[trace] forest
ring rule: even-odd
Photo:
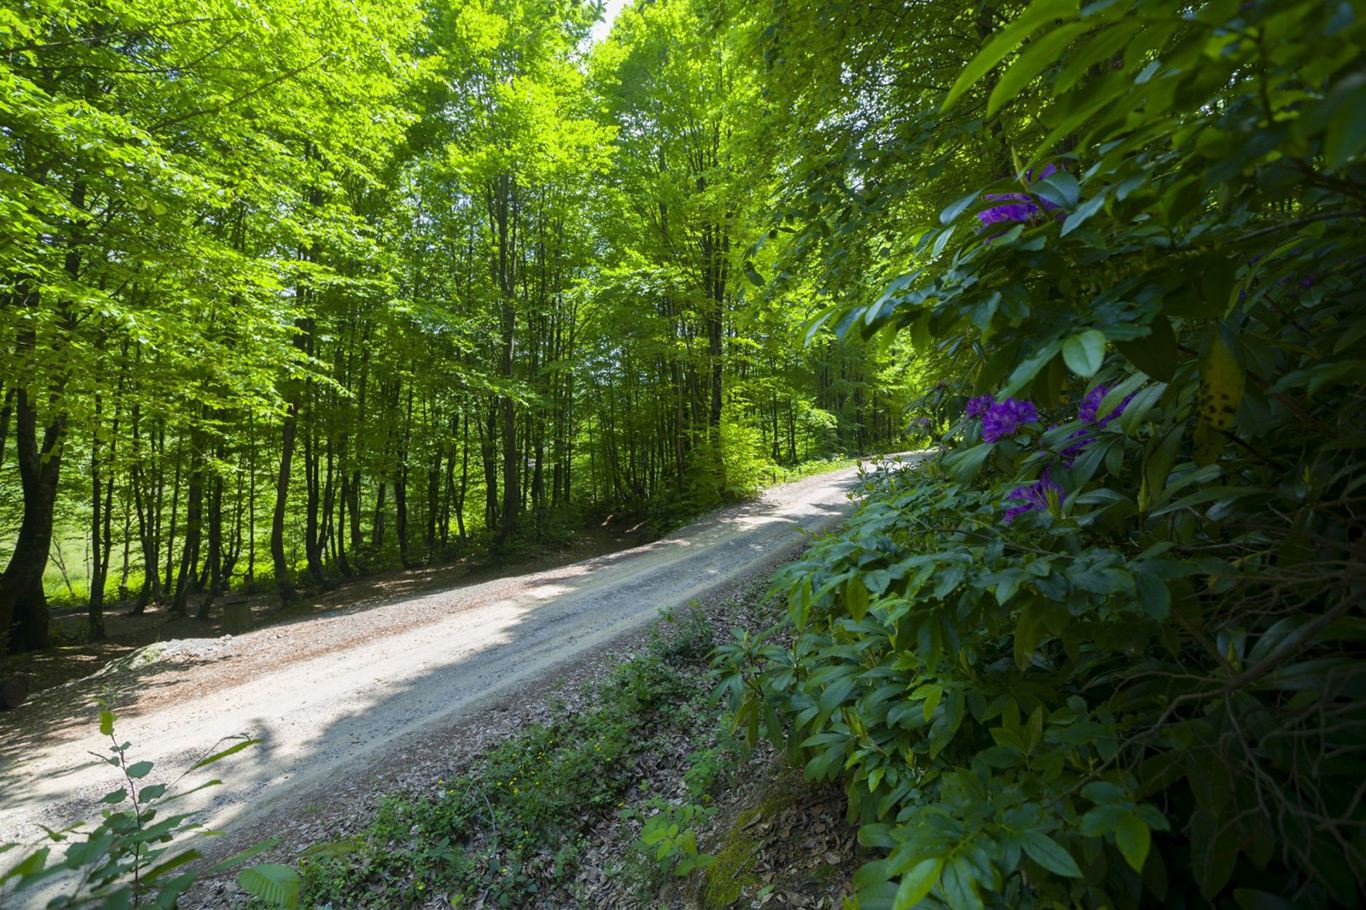
[[[226,2],[30,0],[1,14],[1,391],[0,501],[10,549],[0,585],[0,624],[16,652],[46,645],[50,597],[87,606],[94,637],[107,599],[207,610],[227,587],[269,579],[283,602],[356,573],[562,539],[614,512],[668,524],[755,492],[787,466],[860,452],[927,449],[923,462],[867,471],[856,515],[772,576],[780,608],[766,627],[720,630],[696,647],[738,753],[697,753],[689,775],[768,749],[814,784],[839,788],[860,849],[846,908],[1328,908],[1361,906],[1366,882],[1366,5],[1358,0],[637,0],[612,9],[579,0],[299,0]],[[545,759],[555,736],[499,751],[492,767],[562,769],[544,804],[462,778],[482,803],[421,797],[387,806],[352,853],[314,864],[292,899],[422,906],[427,883],[472,904],[571,906],[575,853],[536,858],[583,839],[587,803],[619,799],[636,739],[688,691],[661,662],[628,664],[612,758]],[[668,874],[710,877],[704,786],[640,823]],[[538,833],[514,844],[496,836],[529,817]]]
[[[610,44],[588,41],[598,8],[580,3],[147,3],[24,3],[4,15],[3,325],[0,329],[0,625],[14,651],[48,644],[48,600],[87,605],[91,638],[104,636],[103,607],[113,600],[205,616],[230,586],[274,584],[284,602],[356,574],[557,541],[608,513],[631,514],[663,526],[754,490],[778,467],[872,449],[902,436],[910,364],[886,347],[804,330],[821,294],[809,281],[770,297],[747,250],[769,231],[764,208],[786,159],[760,112],[760,87],[735,38],[717,42],[721,10],[678,4],[627,14]]]

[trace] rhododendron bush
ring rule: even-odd
[[[871,295],[833,306],[826,317],[846,333],[908,332],[917,347],[958,365],[924,399],[955,420],[925,461],[869,474],[864,507],[843,532],[821,541],[777,579],[790,604],[785,628],[721,649],[721,684],[750,739],[768,737],[815,779],[842,779],[864,844],[879,851],[857,878],[860,907],[1350,907],[1366,901],[1366,473],[1366,119],[1366,13],[1357,2],[1038,2],[990,27],[951,87],[906,115],[905,142],[862,159],[863,199],[805,210],[806,254],[843,269],[840,246],[866,235],[884,244],[886,281]],[[1015,176],[946,190],[931,214],[910,173],[932,183],[958,153],[944,137],[979,136]],[[884,219],[897,210],[929,216],[897,246]],[[865,202],[899,190],[906,206]],[[1002,6],[980,4],[980,25]]]

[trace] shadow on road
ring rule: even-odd
[[[408,737],[487,708],[520,686],[554,674],[555,667],[643,624],[663,607],[701,599],[742,578],[773,568],[814,537],[833,528],[852,509],[842,494],[856,487],[856,476],[832,481],[841,501],[772,506],[762,501],[727,508],[654,543],[519,577],[516,597],[482,598],[508,583],[487,581],[412,597],[388,598],[329,611],[328,617],[345,617],[397,602],[431,614],[431,623],[401,634],[416,641],[440,623],[450,623],[451,638],[414,658],[423,668],[392,679],[365,676],[412,669],[402,653],[372,660],[366,648],[325,655],[328,665],[314,668],[331,682],[354,680],[336,699],[317,701],[304,670],[320,662],[314,658],[278,668],[240,686],[194,695],[193,711],[164,706],[143,717],[130,709],[120,738],[133,740],[130,756],[155,761],[157,770],[147,783],[177,776],[224,735],[245,732],[263,741],[212,770],[226,782],[216,789],[211,813],[215,827],[248,817],[256,822],[286,802],[365,774]],[[40,833],[33,823],[57,824],[95,816],[98,798],[117,786],[112,769],[85,759],[86,750],[108,751],[96,734],[94,697],[105,696],[117,704],[178,687],[200,685],[196,680],[233,656],[205,652],[123,669],[92,685],[74,684],[51,692],[53,702],[31,716],[34,722],[0,730],[0,837]],[[305,617],[249,634],[303,634],[319,617]],[[258,697],[264,686],[276,698],[242,711],[232,704],[248,688]],[[139,729],[159,722],[160,733],[139,741]],[[296,730],[321,722],[317,731]]]

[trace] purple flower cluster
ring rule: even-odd
[[[1037,421],[1039,416],[1037,409],[1031,402],[1010,398],[1003,402],[991,404],[983,418],[983,441],[994,442],[1014,435],[1023,424]]]
[[[1008,501],[1018,502],[1019,504],[1007,508],[1003,516],[1004,522],[1009,523],[1019,516],[1028,512],[1038,511],[1042,512],[1048,510],[1048,497],[1051,493],[1061,500],[1062,488],[1051,479],[1050,473],[1046,473],[1039,480],[1031,484],[1017,488],[1009,494]]]
[[[1030,401],[1010,398],[998,403],[990,394],[970,399],[965,409],[965,417],[982,418],[982,439],[989,444],[1013,436],[1026,424],[1037,422],[1040,416],[1036,406]],[[1077,419],[1086,426],[1073,433],[1061,454],[1064,465],[1070,466],[1084,448],[1096,440],[1094,428],[1102,429],[1122,414],[1134,396],[1130,394],[1109,414],[1099,418],[1100,406],[1111,390],[1108,386],[1098,385],[1086,393],[1078,404]],[[1003,519],[1007,524],[1024,513],[1048,510],[1048,495],[1062,496],[1062,487],[1053,480],[1050,468],[1038,481],[1017,488],[1008,495]],[[1057,428],[1054,423],[1049,429]]]
[[[990,395],[983,395],[969,400],[965,408],[965,416],[972,418],[981,418],[985,416],[988,411],[995,402],[994,396]]]
[[[1127,406],[1134,396],[1130,394],[1106,416],[1098,419],[1099,407],[1111,389],[1103,385],[1098,385],[1085,394],[1078,408],[1078,420],[1085,424],[1093,425],[1103,430],[1110,422],[1122,415]],[[1096,439],[1088,429],[1080,429],[1069,437],[1070,444],[1060,453],[1065,463],[1069,467],[1086,447]]]
[[[1078,419],[1084,423],[1095,424],[1102,429],[1115,419],[1122,415],[1127,406],[1133,398],[1132,394],[1127,397],[1113,410],[1103,418],[1097,419],[1100,406],[1110,389],[1103,385],[1098,385],[1088,392],[1083,398],[1078,410]]]
[[[1023,193],[1012,193],[1008,194],[990,194],[985,197],[988,202],[1000,203],[977,213],[983,227],[993,224],[1002,223],[1027,222],[1046,211],[1056,211],[1059,207],[1052,202]],[[1046,178],[1057,171],[1056,165],[1047,165],[1036,178],[1031,170],[1025,173],[1025,185],[1031,185]]]

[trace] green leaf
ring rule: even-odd
[[[151,882],[168,872],[192,861],[199,858],[202,854],[197,850],[192,849],[183,852],[145,872],[141,877],[143,882]]]
[[[1095,329],[1089,329],[1066,339],[1062,346],[1063,359],[1069,368],[1076,374],[1084,378],[1090,378],[1101,368],[1104,358],[1106,339],[1103,333]]]
[[[1347,101],[1338,109],[1329,122],[1324,144],[1324,151],[1329,169],[1340,170],[1359,155],[1366,146],[1366,118],[1360,114],[1366,106],[1366,80],[1358,76],[1353,80],[1344,79],[1344,83],[1351,81],[1352,85]]]
[[[1014,635],[1013,644],[1014,657],[1017,668],[1023,672],[1032,665],[1034,655],[1038,645],[1048,635],[1044,620],[1044,611],[1035,603],[1030,602],[1020,613]]]
[[[1031,190],[1042,199],[1066,211],[1070,211],[1076,207],[1080,192],[1076,177],[1065,171],[1058,170],[1044,179],[1032,185]]]
[[[939,217],[942,224],[947,225],[954,221],[978,197],[980,191],[975,190],[952,203],[941,212]]]
[[[859,578],[855,577],[849,579],[845,587],[845,602],[852,617],[857,621],[862,620],[867,612],[869,601],[869,593],[867,588]]]
[[[938,880],[944,864],[943,858],[933,858],[920,861],[902,877],[893,902],[893,910],[908,910],[916,905],[927,896]]]
[[[1126,816],[1120,821],[1115,830],[1116,844],[1130,866],[1135,872],[1142,872],[1151,844],[1151,832],[1147,825],[1136,816],[1131,814]]]
[[[941,107],[941,111],[947,111],[961,95],[976,83],[1042,25],[1057,19],[1075,17],[1079,8],[1079,0],[1036,0],[1031,6],[991,40],[969,63],[962,71],[948,93]]]
[[[1134,573],[1136,591],[1139,601],[1146,613],[1155,620],[1165,621],[1169,614],[1172,602],[1170,591],[1165,581],[1141,570]]]
[[[288,866],[277,864],[264,864],[244,870],[238,875],[238,882],[242,889],[268,903],[273,905],[292,909],[297,907],[301,881],[297,873]]]
[[[259,739],[245,739],[228,748],[201,760],[192,766],[191,770],[196,770],[214,763],[261,742]]]
[[[1243,888],[1234,890],[1233,897],[1240,910],[1295,910],[1295,905],[1280,897],[1265,891]]]
[[[280,839],[278,835],[266,839],[220,862],[209,868],[208,874],[215,874],[226,870],[273,848],[279,843]],[[326,855],[322,849],[333,845],[330,844],[317,844],[302,852],[304,856]]]
[[[1071,878],[1082,878],[1082,872],[1070,854],[1054,840],[1046,835],[1036,832],[1027,832],[1022,837],[1024,850],[1036,863],[1054,874]]]
[[[50,852],[51,847],[43,847],[31,854],[0,877],[0,883],[15,877],[21,877],[34,875],[43,870]]]
[[[1016,394],[1034,378],[1058,353],[1061,349],[1062,345],[1060,341],[1051,341],[1042,346],[1018,365],[1011,374],[1002,394],[1008,396],[1012,396]]]
[[[1145,337],[1123,342],[1116,342],[1116,349],[1135,366],[1150,377],[1168,383],[1174,378],[1178,353],[1177,340],[1171,324],[1167,317],[1159,314],[1152,323],[1150,334]]]
[[[150,761],[140,761],[129,766],[126,770],[127,776],[132,779],[140,779],[148,774],[153,769],[153,763]]]
[[[1211,465],[1217,461],[1224,448],[1244,391],[1246,375],[1237,341],[1223,325],[1215,325],[1209,332],[1199,364],[1200,381],[1197,402],[1198,418],[1193,437],[1195,463],[1202,467]]]
[[[935,685],[930,687],[926,693],[924,702],[922,708],[922,718],[928,723],[932,718],[934,713],[941,701],[944,692],[943,687],[939,685]]]
[[[964,484],[971,483],[994,448],[994,443],[983,443],[955,453],[945,460],[945,466],[956,481]]]
[[[1231,877],[1239,851],[1234,826],[1213,817],[1201,807],[1192,814],[1191,829],[1191,869],[1195,876],[1202,895],[1209,901],[1222,890]]]
[[[1067,216],[1060,232],[1060,236],[1066,236],[1079,228],[1090,218],[1103,207],[1109,188],[1105,188],[1100,193],[1076,207],[1074,211]]]
[[[993,114],[1017,95],[1030,82],[1057,60],[1062,50],[1076,38],[1092,28],[1091,23],[1081,22],[1062,26],[1030,44],[1002,76],[992,91],[988,104],[988,116]],[[1070,204],[1063,207],[1069,210],[1075,205],[1075,195]]]

